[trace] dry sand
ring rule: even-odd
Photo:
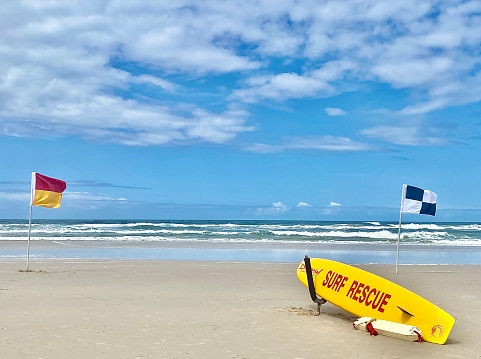
[[[18,260],[0,260],[0,358],[64,359],[89,358],[387,358],[481,358],[481,341],[479,337],[481,314],[481,266],[442,265],[436,266],[401,266],[399,275],[394,274],[394,266],[373,265],[359,266],[401,284],[436,304],[454,316],[458,320],[445,345],[409,342],[381,336],[370,337],[368,333],[354,330],[352,324],[354,317],[330,304],[323,305],[321,316],[314,316],[316,307],[311,301],[307,290],[296,278],[297,263],[252,263],[161,261],[106,261],[36,260],[29,265],[32,272],[19,272],[26,264]]]

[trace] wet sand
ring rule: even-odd
[[[381,244],[305,243],[273,242],[222,242],[200,241],[124,241],[102,240],[31,240],[30,257],[34,259],[66,259],[139,260],[177,260],[226,261],[294,263],[300,262],[305,255],[315,258],[325,258],[352,264],[396,264],[396,244]],[[481,264],[481,246],[435,245],[400,245],[399,264]],[[17,258],[26,258],[27,248],[27,240],[0,240],[0,259]]]

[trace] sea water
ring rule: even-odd
[[[353,263],[391,263],[395,260],[398,238],[399,224],[394,222],[255,221],[187,221],[91,220],[33,220],[30,233],[32,243],[43,242],[42,251],[33,251],[33,257],[56,257],[130,259],[163,259],[298,262],[306,255],[328,258]],[[401,258],[400,263],[467,264],[481,264],[481,223],[409,223],[402,223],[400,237]],[[8,245],[9,241],[22,241],[28,238],[29,227],[28,221],[0,220],[0,258],[18,257],[25,255]]]

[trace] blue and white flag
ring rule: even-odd
[[[424,190],[420,188],[408,185],[403,184],[403,191],[401,207],[401,213],[410,213],[431,215],[435,216],[436,208],[437,194],[429,190]]]

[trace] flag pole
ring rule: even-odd
[[[401,231],[402,215],[403,208],[404,190],[404,184],[403,187],[401,199],[400,212],[399,219],[398,236],[397,245],[396,264],[396,274],[398,274],[398,268],[399,256],[400,238]]]
[[[31,185],[30,207],[29,214],[29,222],[28,237],[27,252],[26,271],[30,270],[29,269],[29,260],[30,248],[31,230],[32,210],[33,206],[34,196],[34,192],[36,176],[35,177],[36,172],[32,172]]]
[[[399,222],[398,234],[397,247],[396,264],[396,274],[398,274],[398,266],[399,258],[400,236],[401,232],[402,214],[402,210],[401,208]]]
[[[27,254],[26,271],[30,270],[29,269],[29,260],[30,246],[31,228],[32,210],[33,205],[30,205],[29,223],[28,236]]]

